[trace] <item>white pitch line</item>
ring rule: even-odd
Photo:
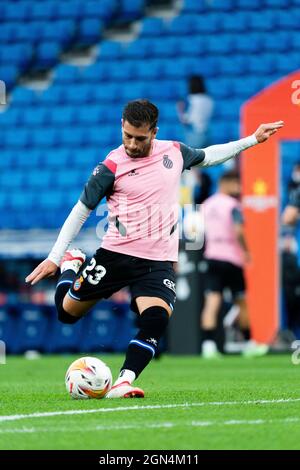
[[[54,426],[46,428],[20,428],[4,429],[0,430],[0,434],[26,434],[59,432],[68,433],[103,431],[116,431],[148,429],[168,429],[178,427],[192,427],[194,428],[223,426],[234,426],[238,425],[247,426],[282,423],[283,424],[296,423],[300,423],[300,418],[294,417],[286,417],[288,418],[268,419],[244,420],[235,419],[237,420],[215,421],[193,421],[177,423],[172,422],[152,423],[154,424],[146,423],[139,425],[133,425],[135,424],[127,425],[122,424],[116,425],[102,425],[74,427],[68,428]]]
[[[158,409],[187,408],[193,407],[216,406],[248,405],[270,404],[274,404],[299,402],[300,398],[289,398],[285,399],[261,400],[235,401],[211,402],[185,403],[179,404],[154,405],[128,406],[109,408],[102,408],[82,410],[72,410],[48,412],[41,412],[35,413],[14,415],[0,416],[0,422],[11,421],[15,421],[25,419],[39,418],[56,416],[71,415],[76,415],[98,413],[120,412],[127,411],[134,411]]]

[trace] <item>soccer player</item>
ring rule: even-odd
[[[291,193],[288,204],[285,208],[282,215],[282,223],[287,226],[295,226],[299,218],[300,206],[300,187],[291,192]]]
[[[253,135],[234,142],[209,147],[205,149],[193,149],[179,142],[156,140],[158,115],[158,108],[147,100],[134,100],[124,107],[122,119],[122,134],[123,144],[108,155],[104,161],[95,168],[80,197],[64,224],[56,242],[48,257],[25,280],[35,285],[41,279],[54,275],[60,265],[61,274],[57,286],[55,298],[59,320],[65,323],[75,323],[91,309],[101,298],[107,298],[125,286],[130,286],[133,310],[139,314],[140,329],[128,347],[125,360],[118,379],[106,396],[112,398],[144,397],[144,391],[131,385],[154,356],[159,340],[165,332],[176,299],[173,263],[177,261],[178,247],[177,205],[181,173],[195,165],[208,166],[221,163],[252,146],[263,142],[284,125],[282,121],[261,125]],[[81,268],[85,260],[85,254],[78,250],[66,251],[91,212],[106,195],[109,212],[109,228],[100,246],[87,267]]]
[[[221,356],[217,349],[216,338],[217,319],[222,305],[224,288],[229,288],[232,294],[233,302],[239,309],[238,322],[247,343],[244,352],[245,356],[257,356],[265,354],[269,346],[262,344],[258,345],[254,341],[250,341],[250,330],[249,319],[245,297],[245,283],[243,269],[245,264],[250,260],[250,256],[245,238],[243,217],[241,205],[238,199],[241,191],[239,176],[236,172],[227,172],[221,176],[217,193],[207,199],[202,206],[204,221],[206,245],[204,255],[208,264],[208,270],[205,281],[205,301],[201,319],[203,341],[202,346],[202,357],[209,359],[217,358]]]

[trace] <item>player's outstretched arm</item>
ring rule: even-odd
[[[33,285],[37,283],[41,280],[49,277],[54,276],[58,268],[58,266],[50,260],[46,259],[41,263],[33,270],[31,274],[28,275],[25,280],[27,283],[31,283],[31,285]]]
[[[182,143],[179,143],[180,148],[184,162],[183,170],[188,169],[194,166],[206,167],[220,164],[236,156],[241,152],[253,146],[264,142],[279,130],[284,125],[283,121],[277,121],[277,122],[260,125],[254,134],[236,141],[223,144],[215,145],[202,149],[198,149],[192,148]]]
[[[220,164],[236,156],[241,152],[253,146],[264,142],[281,128],[282,128],[284,124],[283,121],[277,121],[277,122],[265,124],[261,124],[258,128],[254,134],[242,139],[224,144],[216,145],[208,147],[204,149],[205,156],[203,160],[200,164],[200,166],[210,166]]]
[[[72,241],[79,232],[82,226],[90,214],[91,210],[80,201],[78,201],[67,218],[60,232],[56,242],[49,255],[48,258],[38,265],[32,273],[26,277],[25,281],[33,285],[45,278],[52,276],[56,273],[58,267],[61,259]]]

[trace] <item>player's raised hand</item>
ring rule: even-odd
[[[281,128],[285,125],[283,121],[278,121],[276,122],[265,124],[261,124],[258,128],[255,133],[256,138],[259,143],[265,142],[268,138],[274,134]]]
[[[32,273],[27,276],[25,280],[27,283],[31,283],[31,285],[33,285],[37,283],[41,280],[52,276],[57,272],[58,266],[54,263],[48,259],[46,259],[36,267],[32,272]]]

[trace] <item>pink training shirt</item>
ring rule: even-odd
[[[127,155],[123,145],[111,152],[103,164],[116,174],[112,193],[107,198],[109,213],[109,228],[103,239],[102,247],[112,251],[153,260],[162,260],[177,261],[178,257],[178,204],[180,180],[183,169],[183,158],[179,144],[171,141],[154,140],[152,152],[148,157],[132,158]]]
[[[232,212],[236,208],[240,210],[241,206],[238,200],[228,195],[217,193],[206,200],[203,205],[203,209],[206,245],[205,252],[205,258],[229,262],[240,267],[243,267],[243,253],[234,231],[234,224]]]

